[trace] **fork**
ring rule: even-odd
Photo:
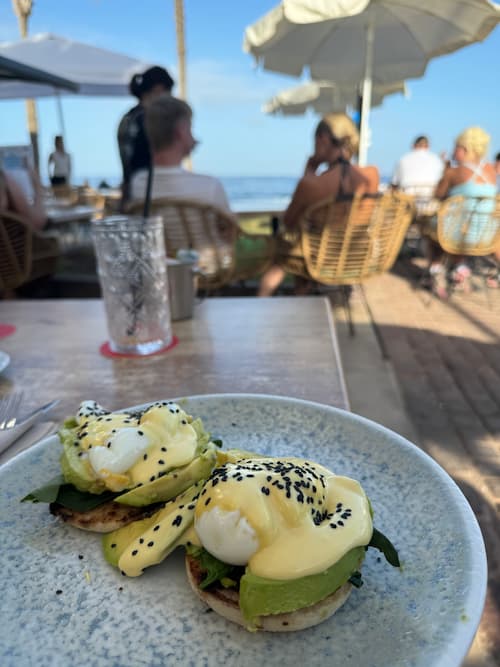
[[[23,392],[21,391],[11,393],[4,398],[0,400],[0,431],[6,430],[11,428],[16,424],[18,417],[18,412],[23,396]]]

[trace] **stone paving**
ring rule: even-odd
[[[401,408],[410,420],[407,430],[414,431],[416,442],[447,470],[467,497],[479,521],[486,544],[489,568],[487,600],[478,633],[465,664],[469,667],[491,667],[500,665],[500,398],[500,290],[476,291],[470,294],[456,293],[446,302],[440,302],[418,286],[411,278],[411,266],[406,259],[394,272],[366,282],[363,292],[357,288],[351,298],[355,321],[366,325],[371,319],[377,328],[388,356],[384,362],[395,376],[400,394]],[[340,329],[339,338],[349,389],[350,363],[347,355],[347,338]],[[384,422],[383,407],[379,406],[379,421],[389,426],[390,414]],[[344,317],[339,307],[334,308],[341,330]],[[380,365],[381,353],[379,359],[370,362],[374,369]],[[394,405],[387,405],[386,413],[394,409]]]

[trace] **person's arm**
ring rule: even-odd
[[[45,225],[47,220],[43,200],[43,191],[39,180],[34,171],[30,169],[30,174],[33,186],[34,198],[33,205],[30,205],[23,191],[16,181],[7,174],[5,175],[12,212],[16,213],[26,218],[29,224],[36,230],[41,230]]]
[[[322,163],[314,154],[308,158],[304,171],[304,176],[308,176],[315,175],[317,170]]]
[[[292,228],[296,227],[302,214],[307,207],[314,202],[319,200],[322,196],[316,176],[305,176],[298,182],[289,205],[286,210],[283,216],[283,222],[285,227]],[[331,194],[337,194],[335,192]]]
[[[454,184],[454,177],[455,169],[451,167],[447,167],[445,170],[443,175],[437,185],[434,194],[435,197],[439,199],[443,199],[447,197],[449,191]]]

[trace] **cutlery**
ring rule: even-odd
[[[9,430],[16,427],[19,427],[25,424],[29,421],[33,421],[35,417],[48,411],[60,402],[60,399],[53,400],[44,405],[37,408],[21,418],[13,416],[17,411],[21,398],[22,392],[21,395],[13,395],[9,403],[5,407],[1,406],[2,411],[0,414],[0,432]]]
[[[18,410],[23,396],[23,391],[18,392],[12,392],[4,398],[0,400],[0,431],[12,428],[16,424]]]

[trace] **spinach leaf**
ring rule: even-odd
[[[31,502],[35,503],[42,502],[48,503],[55,502],[59,492],[60,487],[65,483],[64,479],[62,475],[58,475],[41,487],[37,488],[21,499],[21,502]]]
[[[212,584],[224,578],[239,581],[243,573],[244,569],[227,564],[219,560],[213,556],[203,548],[190,546],[186,549],[188,554],[198,560],[201,568],[206,575],[200,584],[200,588],[203,590],[207,588]]]
[[[39,503],[37,502],[51,503],[56,502],[61,505],[75,511],[87,511],[116,498],[121,493],[105,492],[97,495],[85,492],[81,492],[72,485],[65,482],[63,476],[57,476],[44,485],[32,491],[20,500],[23,502],[28,502]]]
[[[368,546],[375,548],[382,552],[388,562],[395,567],[400,567],[400,563],[398,553],[395,547],[385,535],[376,529],[374,527],[372,537]]]

